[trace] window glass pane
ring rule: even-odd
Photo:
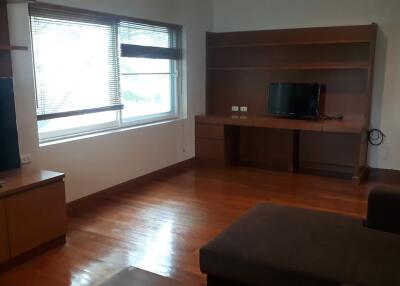
[[[129,73],[171,73],[171,61],[164,59],[158,59],[136,58],[129,58],[123,57],[125,58],[120,58],[120,71],[122,74]]]
[[[121,88],[122,100],[125,108],[123,109],[122,114],[124,119],[135,117],[152,115],[162,113],[172,112],[172,100],[171,96],[173,88],[172,82],[174,76],[170,75],[131,75],[129,76],[121,76]]]
[[[36,17],[32,17],[32,27],[37,97],[39,109],[37,114],[48,114],[104,107],[113,105],[120,100],[115,83],[117,76],[115,66],[115,45],[112,26],[51,19]]]
[[[120,25],[119,32],[120,42],[124,44],[147,46],[160,47],[167,48],[171,47],[171,34],[167,28],[163,27],[148,26],[146,25],[130,23],[126,22],[122,22]]]
[[[109,111],[105,112],[89,114],[62,118],[48,120],[38,121],[38,125],[39,133],[53,132],[55,131],[67,129],[80,128],[89,126],[93,125],[97,125],[114,122],[117,120],[117,111]]]
[[[165,59],[136,58],[120,57],[120,72],[121,76],[120,80],[121,98],[124,108],[122,111],[122,117],[125,122],[129,121],[133,121],[141,117],[145,117],[168,113],[175,113],[176,109],[176,105],[175,98],[176,94],[177,70],[177,61]],[[176,32],[172,31],[165,27],[150,26],[142,24],[123,22],[119,26],[119,40],[120,44],[125,44],[169,48],[176,47]]]

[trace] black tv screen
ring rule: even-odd
[[[268,98],[268,112],[273,115],[285,117],[302,118],[314,118],[319,116],[320,93],[321,85],[319,84],[293,83],[271,83],[269,87]]]

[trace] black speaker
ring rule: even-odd
[[[15,108],[14,96],[13,87],[13,82],[11,78],[0,78],[0,171],[3,171],[11,169],[19,168],[21,164],[20,159],[17,130]]]

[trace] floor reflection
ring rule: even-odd
[[[167,222],[159,227],[158,231],[155,232],[153,237],[152,237],[147,241],[144,249],[142,258],[137,262],[136,266],[139,268],[144,269],[166,276],[170,275],[173,259],[171,255],[173,253],[172,249],[173,243],[173,222]]]

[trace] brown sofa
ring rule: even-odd
[[[361,219],[325,212],[319,212],[310,210],[266,204],[260,204],[246,214],[216,238],[210,242],[200,250],[200,265],[202,272],[208,275],[208,286],[269,286],[313,286],[348,285],[371,286],[391,286],[400,285],[400,236],[384,231],[389,231],[394,228],[386,225],[379,230],[369,228],[365,226]],[[381,197],[391,198],[387,191],[375,190],[370,195],[368,219],[374,227],[378,227],[380,221],[385,221],[382,213],[386,201]],[[400,200],[397,208],[390,208],[395,212],[400,212]],[[380,207],[375,206],[375,201]]]

